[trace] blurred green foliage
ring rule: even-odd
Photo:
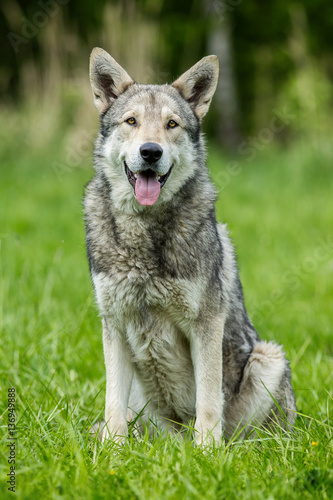
[[[4,96],[6,104],[26,101],[31,92],[48,92],[47,81],[52,80],[54,86],[71,81],[79,88],[83,85],[77,75],[79,69],[81,80],[86,79],[87,58],[93,46],[101,45],[119,60],[138,81],[157,83],[169,82],[211,50],[213,35],[228,31],[230,39],[230,69],[237,102],[233,118],[242,136],[263,127],[271,117],[273,108],[285,99],[298,102],[299,109],[304,109],[303,92],[295,83],[301,80],[306,86],[310,79],[323,80],[327,97],[319,100],[316,106],[321,106],[318,117],[326,126],[327,117],[331,117],[332,101],[330,89],[333,77],[333,11],[330,0],[305,0],[293,4],[285,0],[272,0],[265,2],[234,0],[110,0],[97,0],[93,2],[82,0],[4,0],[0,9],[0,29],[6,39],[0,45],[0,89]],[[225,108],[221,102],[220,109],[208,120],[207,130],[210,135],[219,134],[214,123]],[[52,78],[47,79],[50,62],[55,61]],[[321,96],[321,83],[315,89]],[[318,125],[312,121],[312,127]],[[221,77],[222,83],[226,72]]]

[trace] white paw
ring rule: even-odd
[[[93,437],[97,437],[103,444],[107,440],[111,439],[119,443],[123,443],[128,434],[127,422],[116,425],[111,426],[109,421],[107,425],[103,419],[102,421],[96,422],[89,432]]]
[[[112,440],[117,442],[118,443],[124,443],[125,439],[128,435],[128,429],[127,422],[117,423],[112,422],[112,424],[109,420],[109,422],[105,424],[102,434],[102,443],[107,440],[112,439]]]
[[[220,419],[214,426],[209,425],[206,423],[201,422],[197,420],[195,424],[196,437],[195,438],[197,446],[210,447],[219,447],[221,443],[222,433],[222,424]]]

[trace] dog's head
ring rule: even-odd
[[[129,204],[131,209],[137,211],[142,206],[149,206],[166,202],[194,175],[198,165],[198,151],[202,151],[200,135],[200,122],[207,112],[217,84],[218,74],[218,60],[216,56],[204,57],[171,85],[148,85],[136,84],[123,68],[103,49],[95,48],[92,52],[90,60],[90,76],[95,105],[101,116],[101,132],[97,145],[98,163],[110,181],[119,205]]]

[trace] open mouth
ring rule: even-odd
[[[130,170],[124,161],[125,170],[129,183],[133,186],[137,200],[142,205],[153,205],[157,200],[160,193],[160,189],[163,187],[169,176],[173,167],[171,166],[168,172],[164,175],[158,175],[157,173],[150,169],[140,172],[134,173]]]

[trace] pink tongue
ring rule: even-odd
[[[157,174],[153,175],[149,175],[142,173],[138,173],[138,176],[136,180],[135,188],[135,192],[138,202],[142,205],[153,205],[157,201],[160,191],[160,184],[157,178]]]

